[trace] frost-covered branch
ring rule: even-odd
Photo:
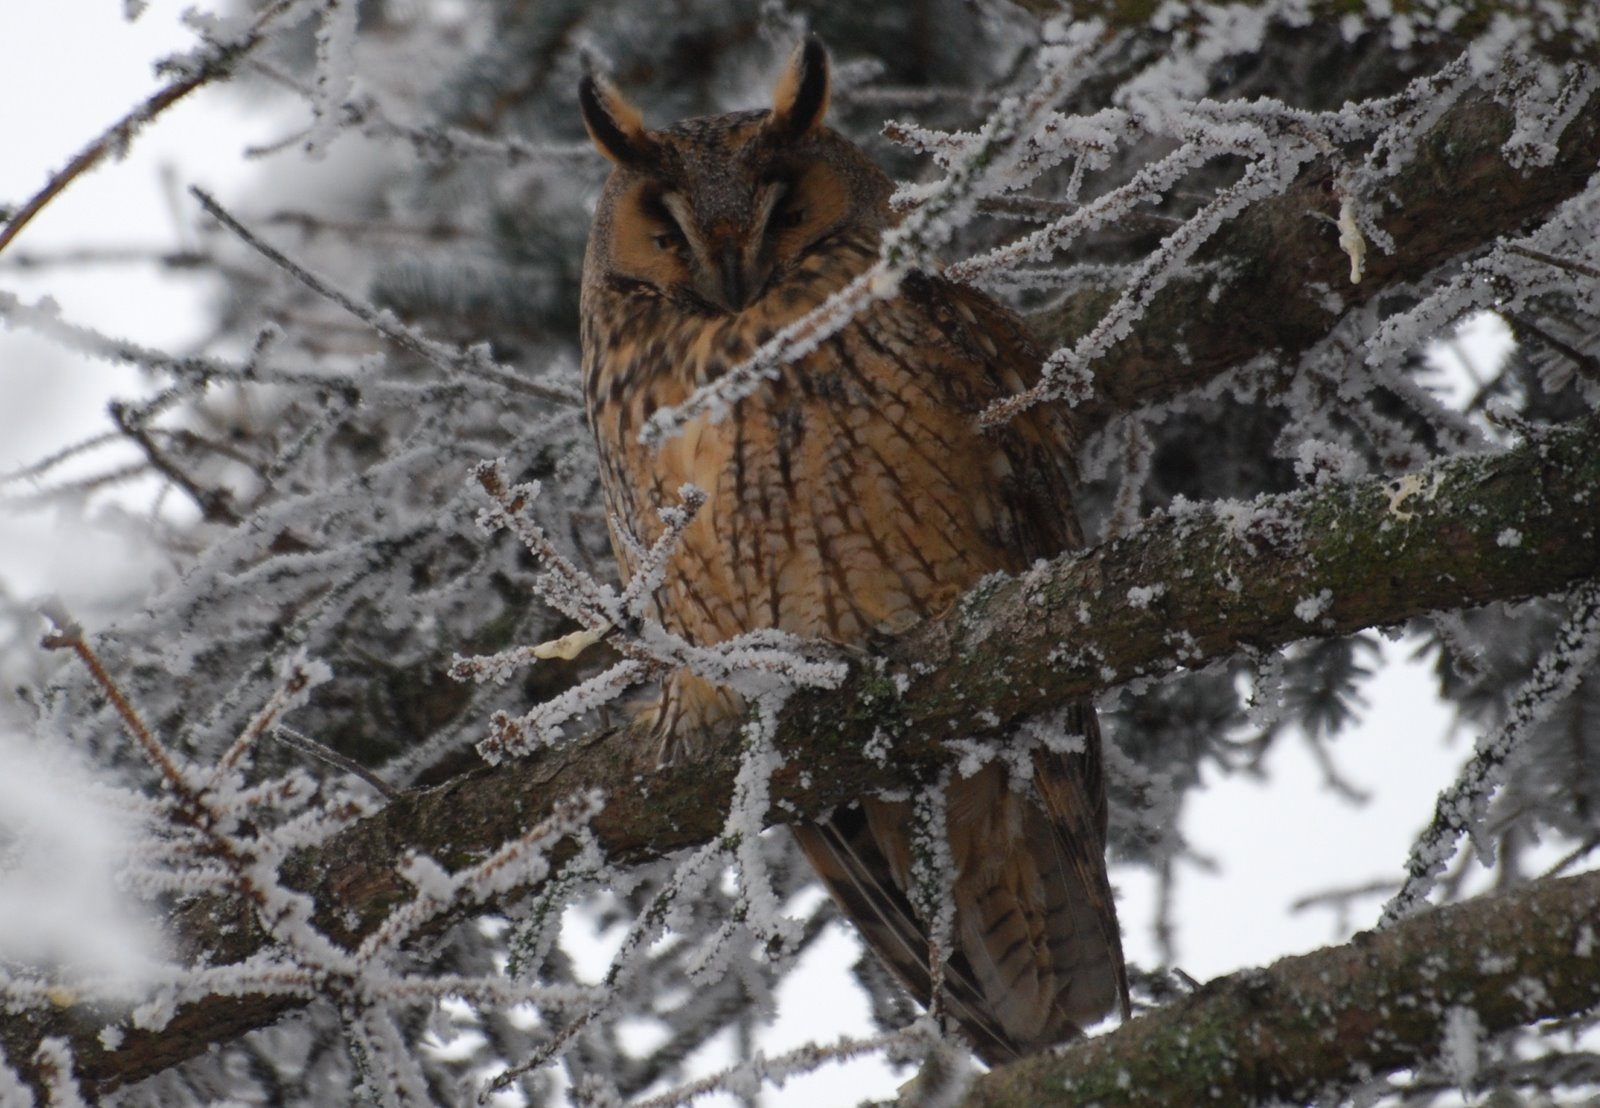
[[[1326,159],[1312,163],[1283,194],[1256,202],[1220,230],[1197,253],[1194,271],[1168,280],[1123,337],[1098,352],[1093,364],[1093,393],[1074,406],[1087,428],[1102,425],[1118,413],[1161,402],[1203,385],[1269,351],[1289,360],[1323,341],[1336,322],[1396,288],[1419,281],[1436,268],[1538,220],[1584,189],[1600,156],[1600,93],[1589,92],[1584,109],[1562,130],[1547,169],[1530,174],[1506,150],[1515,125],[1514,112],[1487,94],[1467,95],[1411,140],[1410,160],[1364,202],[1394,247],[1368,253],[1361,283],[1349,282],[1350,260],[1340,248],[1335,172]],[[1120,294],[1096,281],[1029,320],[1051,348],[1069,347],[1097,328]],[[1442,321],[1404,314],[1411,327],[1396,345],[1414,340]]]
[[[1185,999],[1144,1015],[1118,1030],[1057,1055],[1046,1053],[1000,1068],[977,1081],[966,1108],[1096,1104],[1108,1107],[1305,1102],[1395,1068],[1422,1065],[1444,1052],[1451,1011],[1469,1010],[1483,1033],[1493,1033],[1585,1011],[1600,1000],[1600,979],[1593,967],[1600,936],[1600,873],[1578,877],[1541,881],[1512,893],[1452,905],[1403,922],[1381,934],[1363,933],[1350,942],[1218,979]]]
[[[258,13],[249,16],[247,24],[233,35],[223,34],[209,38],[205,46],[189,58],[174,57],[163,64],[174,79],[129,112],[88,145],[15,212],[9,212],[0,231],[0,250],[4,250],[34,217],[76,179],[96,166],[108,156],[120,156],[143,127],[199,87],[229,77],[241,62],[269,38],[268,31],[304,6],[302,0],[275,0]]]
[[[1572,596],[1573,613],[1558,635],[1554,646],[1511,700],[1509,717],[1499,728],[1481,738],[1474,754],[1453,784],[1438,797],[1433,819],[1413,847],[1406,865],[1407,877],[1403,887],[1386,903],[1379,926],[1390,925],[1425,906],[1434,882],[1455,853],[1462,833],[1470,836],[1484,864],[1491,864],[1496,851],[1484,827],[1489,804],[1511,758],[1527,735],[1592,671],[1600,645],[1600,581],[1590,580],[1578,588]]]
[[[1533,47],[1559,61],[1577,57],[1600,62],[1600,28],[1593,20],[1589,0],[1457,0],[1449,5],[1384,8],[1372,20],[1423,46],[1438,37],[1473,33],[1497,21],[1509,26],[1530,26]],[[1017,6],[1044,17],[1068,13],[1073,20],[1102,19],[1114,30],[1149,31],[1150,7],[1142,0],[1012,0]],[[1353,18],[1353,9],[1341,0],[1230,0],[1229,8],[1266,13],[1291,13],[1297,26],[1309,20],[1328,21]],[[1163,22],[1163,37],[1191,31],[1215,17],[1209,5],[1176,6]]]
[[[520,379],[510,370],[495,361],[486,343],[455,350],[403,324],[392,312],[381,310],[354,297],[303,266],[253,233],[204,190],[192,186],[191,193],[210,215],[267,259],[313,291],[335,303],[392,343],[446,372],[464,374],[504,392],[522,392],[556,404],[577,405],[578,398],[575,392],[541,383]]]
[[[840,689],[798,691],[779,716],[775,747],[785,759],[770,772],[770,822],[813,817],[864,793],[930,780],[957,755],[940,740],[997,733],[1044,708],[1115,685],[1199,666],[1246,646],[1258,649],[1405,621],[1430,612],[1563,591],[1600,573],[1600,420],[1552,430],[1508,452],[1461,457],[1400,480],[1332,481],[1295,494],[1213,505],[1183,504],[1098,549],[1044,563],[1022,579],[988,578],[945,619],[921,626],[888,646],[882,660],[860,665]],[[441,860],[480,857],[521,836],[568,798],[598,790],[609,799],[590,825],[594,843],[614,864],[638,863],[721,837],[741,760],[742,740],[736,729],[709,737],[707,761],[660,766],[647,727],[590,734],[401,798],[337,836],[285,861],[281,881],[315,903],[314,926],[331,941],[354,950],[415,892],[403,859],[413,850]],[[79,1037],[73,1043],[82,1074],[105,1089],[279,1016],[296,997],[196,998],[157,1036],[134,1037],[118,1051]],[[187,943],[210,952],[214,964],[246,961],[267,941],[261,929],[238,927],[239,906],[210,897],[188,905],[170,922]],[[37,1024],[17,1024],[0,1033],[0,1044],[11,1058],[30,1057],[42,1035],[71,1032],[66,1012]],[[548,872],[558,872],[577,847],[560,843],[549,852]],[[460,918],[460,908],[433,916],[422,935]]]

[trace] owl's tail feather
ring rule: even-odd
[[[986,1063],[999,1064],[1082,1034],[1084,1028],[1119,1008],[1126,1019],[1129,999],[1115,909],[1104,866],[1105,812],[1093,715],[1085,712],[1087,750],[1081,754],[1037,753],[1034,780],[1026,790],[1013,788],[1005,767],[993,763],[971,777],[954,779],[947,790],[950,841],[955,868],[955,946],[945,968],[944,1008]],[[923,1004],[929,1003],[931,987],[926,932],[908,898],[911,859],[909,802],[868,800],[793,831],[810,863],[869,945]]]

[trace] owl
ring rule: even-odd
[[[588,417],[597,442],[614,548],[626,578],[664,526],[658,514],[690,482],[709,495],[678,544],[652,603],[665,627],[705,645],[762,627],[855,646],[942,614],[984,575],[1025,571],[1035,560],[1082,544],[1072,505],[1073,432],[1061,413],[1037,406],[1000,428],[980,429],[978,412],[1036,381],[1040,359],[1020,319],[987,296],[924,271],[906,275],[895,297],[877,303],[715,420],[704,416],[656,447],[640,443],[640,431],[657,409],[680,404],[873,265],[891,214],[891,181],[863,151],[826,125],[830,64],[814,38],[794,50],[767,109],[690,119],[654,131],[608,81],[586,76],[578,90],[583,123],[612,168],[597,205],[582,278],[582,367]],[[1031,781],[997,763],[949,782],[946,797],[956,913],[942,996],[944,1010],[984,1060],[992,1065],[1070,1038],[1128,1001],[1120,936],[1104,861],[1107,816],[1097,724],[1087,703],[1068,709],[1085,742],[1082,752],[1035,752]],[[911,803],[866,796],[820,821],[791,829],[808,861],[867,943],[924,1006],[931,1000],[927,931],[911,903]],[[684,673],[666,681],[657,710],[664,759],[692,758],[694,731],[743,710],[737,694]]]

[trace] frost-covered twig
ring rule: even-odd
[[[1592,581],[1573,591],[1570,598],[1571,611],[1549,650],[1511,700],[1508,718],[1493,732],[1481,738],[1474,753],[1453,784],[1439,795],[1433,819],[1412,847],[1406,866],[1407,878],[1399,891],[1384,905],[1378,926],[1388,927],[1423,907],[1436,878],[1456,851],[1461,834],[1470,835],[1481,858],[1492,860],[1493,843],[1479,832],[1488,806],[1503,776],[1504,767],[1523,741],[1590,672],[1600,652],[1600,581]]]
[[[581,1031],[599,1017],[619,994],[619,985],[641,968],[643,951],[667,928],[671,915],[681,902],[690,902],[706,888],[726,858],[725,843],[718,839],[703,845],[677,866],[635,919],[611,961],[595,999],[530,1055],[496,1075],[480,1092],[479,1103],[488,1103],[494,1094],[509,1087],[522,1076],[548,1064],[562,1054]]]
[[[1581,275],[1593,281],[1600,281],[1600,269],[1573,259],[1560,257],[1543,251],[1534,249],[1521,242],[1510,242],[1501,247],[1508,252],[1518,254],[1531,259],[1543,262],[1548,265]]]
[[[235,741],[218,760],[209,787],[222,788],[227,777],[243,767],[262,737],[282,715],[305,702],[310,689],[329,680],[333,673],[325,663],[306,658],[302,650],[292,657],[285,669],[279,686],[240,733]]]
[[[723,836],[736,864],[743,924],[763,943],[770,957],[796,949],[801,936],[800,922],[783,913],[761,850],[760,839],[771,804],[770,782],[773,773],[783,765],[783,759],[774,744],[777,719],[789,690],[780,689],[756,700],[744,729],[744,748]]]
[[[397,790],[368,768],[293,728],[280,722],[272,726],[270,733],[273,738],[287,746],[347,772],[370,785],[388,800],[398,795]]]
[[[458,350],[433,340],[400,322],[391,311],[379,309],[352,296],[261,239],[230,214],[208,192],[191,185],[190,192],[213,218],[275,265],[319,295],[338,305],[388,340],[443,371],[466,374],[501,391],[530,396],[567,407],[581,403],[576,391],[524,379],[494,360],[486,342]]]
[[[496,460],[479,463],[472,468],[471,478],[489,497],[492,505],[480,515],[479,526],[486,532],[502,528],[514,535],[545,569],[537,583],[542,597],[556,609],[591,630],[604,631],[622,622],[623,612],[615,592],[575,566],[558,548],[527,510],[541,493],[541,483],[514,484],[507,480],[503,463]],[[503,680],[505,674],[487,659],[457,661],[458,677]],[[505,662],[521,664],[532,659],[519,654],[503,656]]]
[[[552,142],[533,144],[514,138],[490,138],[458,126],[439,124],[408,124],[393,120],[374,96],[350,95],[335,106],[340,127],[358,129],[363,136],[378,141],[405,142],[419,159],[440,165],[471,160],[496,162],[508,167],[546,166],[553,172],[569,173],[576,169],[600,165],[600,158],[591,142]],[[249,158],[261,158],[294,145],[309,143],[328,108],[318,104],[321,90],[262,58],[251,58],[250,68],[293,92],[313,106],[314,123],[264,145],[248,147],[243,153]],[[315,217],[309,218],[319,226],[323,222]]]
[[[911,841],[912,857],[910,899],[928,938],[927,959],[930,979],[928,1015],[935,1027],[943,1027],[946,998],[944,992],[945,966],[953,948],[955,913],[954,890],[956,871],[949,835],[947,796],[950,774],[946,772],[916,793]]]
[[[754,1057],[716,1073],[654,1096],[634,1102],[631,1108],[673,1108],[716,1093],[725,1093],[749,1099],[757,1096],[763,1083],[781,1087],[790,1077],[811,1073],[825,1065],[898,1049],[908,1051],[926,1048],[937,1039],[937,1033],[930,1021],[918,1021],[906,1027],[867,1038],[843,1037],[829,1044],[810,1044],[770,1058],[758,1052]]]
[[[1255,157],[1238,180],[1220,191],[1133,270],[1120,296],[1091,329],[1070,348],[1059,349],[1045,360],[1038,383],[1026,391],[990,405],[980,416],[981,426],[998,426],[1040,401],[1061,397],[1074,401],[1088,396],[1090,365],[1114,343],[1131,333],[1135,322],[1158,293],[1209,237],[1249,204],[1282,191],[1292,183],[1298,170],[1316,154],[1314,144],[1273,143],[1264,148],[1250,141]]]
[[[142,401],[135,411],[146,419],[180,400],[194,395],[208,385],[223,383],[279,384],[284,386],[338,390],[384,387],[383,382],[329,372],[303,372],[266,365],[260,356],[264,342],[269,344],[283,333],[274,325],[267,325],[258,336],[251,358],[241,362],[195,354],[181,356],[104,333],[63,318],[54,302],[25,303],[13,293],[0,290],[0,316],[10,325],[25,328],[88,356],[136,366],[158,376],[174,378],[179,382]]]
[[[109,154],[120,154],[143,127],[194,90],[212,81],[229,76],[237,65],[267,38],[267,31],[284,16],[303,4],[305,0],[274,0],[266,8],[254,15],[248,28],[236,37],[209,43],[199,57],[172,67],[178,70],[178,77],[118,120],[50,178],[46,185],[12,214],[0,230],[0,252],[4,249],[38,213],[77,178],[96,165]]]
[[[54,600],[41,606],[41,612],[56,628],[41,644],[47,649],[67,649],[74,653],[115,710],[123,725],[145,758],[160,775],[166,787],[197,815],[204,810],[200,794],[203,789],[193,777],[191,769],[181,763],[150,730],[117,683],[107,671],[97,654],[85,638],[82,627]]]
[[[352,96],[355,85],[355,63],[354,52],[358,21],[358,5],[356,0],[318,0],[319,17],[315,34],[314,74],[311,100],[313,122],[305,142],[305,149],[314,159],[322,157],[328,145],[341,129],[344,118],[343,107]]]
[[[874,302],[894,295],[898,288],[898,280],[881,259],[865,273],[831,296],[813,311],[781,329],[744,361],[713,381],[696,389],[680,406],[657,408],[640,431],[640,443],[653,447],[681,433],[691,421],[705,416],[718,423],[739,401],[752,394],[778,372],[778,367],[800,359],[845,327]]]
[[[548,851],[556,841],[575,836],[604,806],[604,796],[596,789],[555,803],[549,815],[512,842],[507,843],[482,861],[451,873],[425,855],[413,854],[401,874],[417,889],[417,895],[409,902],[394,909],[353,954],[357,964],[369,964],[396,951],[403,941],[446,909],[462,903],[483,903],[514,888],[539,882],[549,870]]]
[[[580,624],[581,630],[550,642],[517,647],[491,655],[455,658],[450,673],[459,680],[504,681],[517,669],[541,658],[572,657],[600,640],[608,641],[625,659],[541,704],[518,718],[501,711],[491,719],[491,733],[477,748],[491,762],[559,740],[565,723],[608,702],[627,688],[683,668],[711,681],[759,696],[777,687],[837,684],[845,672],[839,664],[806,656],[793,636],[772,629],[755,630],[712,645],[696,645],[664,628],[651,614],[655,593],[683,533],[705,501],[705,493],[689,484],[680,489],[681,504],[661,509],[664,530],[648,551],[639,551],[633,577],[620,595],[611,586],[599,583],[564,556],[527,510],[540,493],[539,484],[509,484],[499,462],[484,462],[473,468],[474,479],[493,501],[480,518],[482,527],[509,529],[544,568],[533,585],[545,602]]]

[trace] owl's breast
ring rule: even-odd
[[[949,341],[923,307],[904,297],[876,306],[716,420],[701,416],[656,449],[638,443],[638,431],[656,408],[683,403],[695,388],[744,360],[782,324],[759,312],[652,330],[655,345],[641,342],[606,368],[607,386],[590,409],[603,459],[609,508],[636,541],[647,545],[662,531],[656,510],[677,502],[680,486],[689,482],[708,492],[707,504],[682,538],[656,600],[663,622],[699,641],[714,642],[757,627],[775,627],[805,636],[855,642],[877,631],[894,632],[942,611],[987,572],[1023,570],[1038,553],[1022,536],[1019,470],[1055,463],[1013,431],[997,434],[979,431],[974,416],[1017,370],[985,362],[981,345]]]

